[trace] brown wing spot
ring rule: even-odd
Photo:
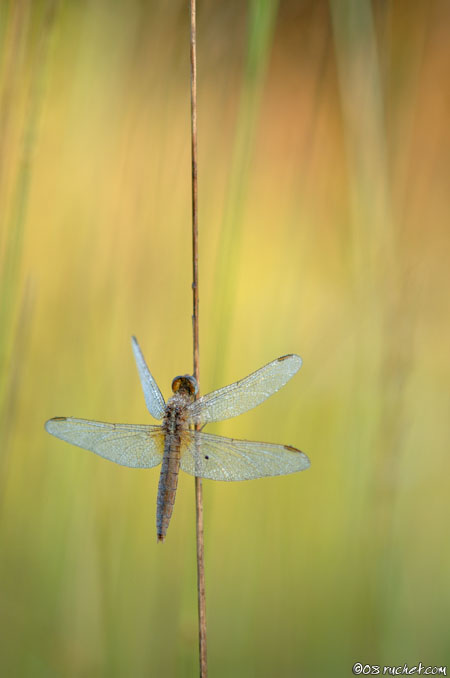
[[[206,454],[204,458],[207,460],[209,460],[209,456],[207,455]]]
[[[292,355],[293,354],[289,354],[284,356],[279,357],[277,361],[280,362],[281,362],[291,357]]]
[[[50,420],[52,421],[63,421],[67,420],[67,417],[55,417]]]
[[[287,445],[285,445],[284,448],[285,449],[288,451],[298,453],[302,452],[301,451],[291,446]]]

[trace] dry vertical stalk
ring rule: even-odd
[[[191,82],[191,145],[192,167],[192,246],[193,280],[192,286],[193,294],[193,373],[195,378],[199,383],[199,301],[198,278],[198,203],[197,180],[197,80],[196,57],[196,0],[190,0],[190,46]],[[206,678],[207,674],[206,617],[206,608],[204,562],[203,502],[202,497],[202,479],[196,476],[195,481],[196,507],[196,538],[199,634],[199,661],[201,678]],[[196,425],[197,431],[200,425]]]

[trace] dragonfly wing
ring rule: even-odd
[[[157,419],[163,419],[165,408],[165,401],[154,379],[149,370],[136,338],[132,336],[132,346],[144,394],[144,396],[147,408],[152,416]]]
[[[183,433],[183,446],[180,466],[182,470],[192,475],[215,480],[228,481],[234,481],[254,479],[269,476],[284,475],[304,470],[310,466],[310,461],[306,455],[293,447],[274,444],[232,439],[200,432],[189,431]]]
[[[69,443],[91,451],[100,456],[121,465],[134,468],[151,468],[161,463],[164,447],[164,435],[160,426],[141,425],[115,424],[72,418],[58,417],[47,421],[45,425],[47,432]]]
[[[302,365],[302,360],[299,355],[292,354],[278,358],[260,369],[241,380],[201,397],[188,406],[187,411],[192,421],[199,424],[221,421],[241,414],[257,406],[281,388],[295,375]]]

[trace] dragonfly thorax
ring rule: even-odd
[[[194,399],[198,392],[198,385],[196,380],[193,376],[189,375],[184,375],[182,376],[178,376],[173,379],[172,385],[172,389],[174,394],[185,395],[189,396],[190,401]]]

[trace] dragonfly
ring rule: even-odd
[[[157,498],[156,525],[158,542],[164,541],[173,511],[180,469],[193,476],[220,481],[239,481],[295,473],[306,469],[311,465],[308,456],[292,446],[235,439],[206,433],[201,430],[206,424],[222,421],[239,415],[257,406],[284,386],[298,371],[303,363],[299,355],[291,354],[280,357],[239,381],[197,398],[199,385],[192,375],[176,376],[172,382],[173,394],[166,404],[156,382],[150,372],[136,338],[132,336],[132,347],[148,411],[156,420],[162,420],[161,425],[143,425],[108,423],[68,417],[56,417],[46,421],[45,428],[50,434],[120,465],[133,468],[151,468],[161,464]]]

